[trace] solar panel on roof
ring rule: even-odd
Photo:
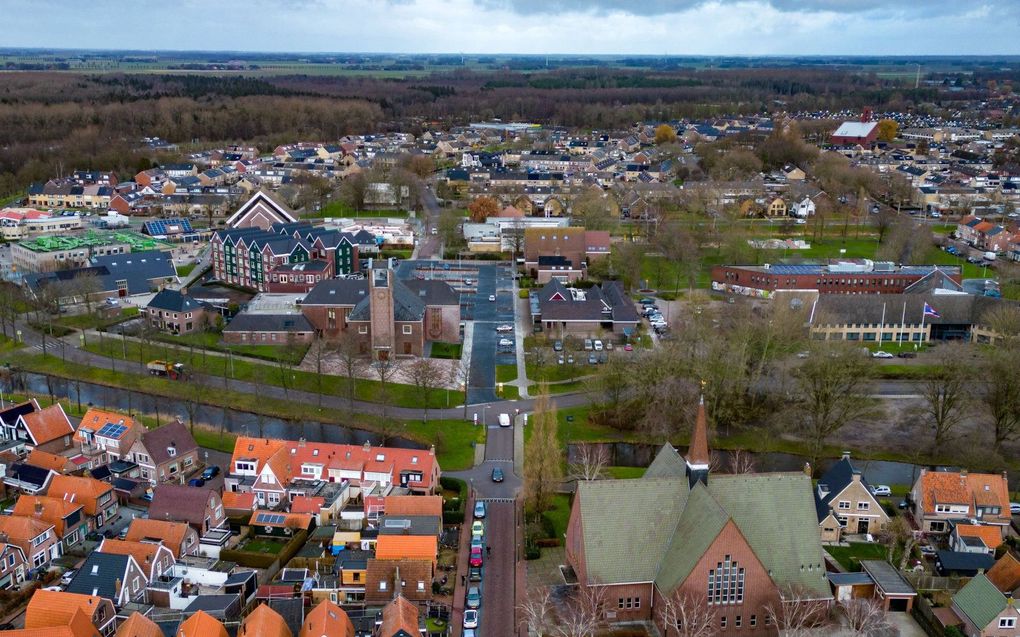
[[[265,513],[259,513],[256,518],[256,522],[260,523],[271,524],[279,524],[283,523],[285,519],[284,515]]]
[[[99,431],[97,435],[106,437],[117,438],[126,431],[127,427],[124,424],[106,423]]]

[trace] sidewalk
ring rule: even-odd
[[[529,335],[530,323],[528,319],[530,312],[528,299],[521,299],[518,295],[518,283],[514,279],[513,290],[516,307],[515,316],[516,351],[517,378],[505,384],[517,387],[521,398],[530,398],[529,388],[530,382],[527,377],[524,343],[525,338]]]

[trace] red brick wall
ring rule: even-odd
[[[895,273],[859,273],[804,275],[783,275],[773,274],[768,271],[752,271],[730,266],[714,266],[711,273],[712,281],[716,283],[768,290],[785,289],[817,290],[821,293],[852,293],[897,294],[902,293],[904,289],[921,278],[917,275],[907,275]],[[961,276],[949,277],[959,283]],[[854,280],[863,281],[857,284],[845,282]],[[819,284],[819,278],[829,283]]]

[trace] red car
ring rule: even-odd
[[[481,547],[472,547],[470,554],[469,565],[472,567],[478,567],[482,566],[483,559],[482,556],[482,551]]]

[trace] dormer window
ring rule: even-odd
[[[175,457],[177,452],[175,447],[174,446],[170,446],[167,449],[168,456]]]
[[[317,449],[313,449],[312,455],[314,456],[318,456],[319,454],[319,450]]]
[[[384,454],[377,454],[375,458],[376,461],[379,462],[383,462],[385,458]]]
[[[412,456],[411,461],[412,464],[417,464],[418,462],[418,457],[416,456]]]

